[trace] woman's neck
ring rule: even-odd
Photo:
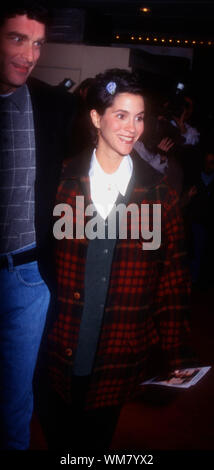
[[[107,152],[100,150],[102,149],[97,148],[96,153],[96,157],[100,165],[105,173],[111,174],[115,172],[119,167],[123,158],[123,157],[113,153],[114,152]]]

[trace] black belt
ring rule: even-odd
[[[37,260],[37,248],[32,248],[31,250],[27,250],[19,253],[9,255],[12,257],[13,266],[16,266],[32,262]],[[0,269],[9,268],[8,257],[5,255],[1,256],[0,257]]]

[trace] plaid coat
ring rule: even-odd
[[[133,156],[134,186],[129,203],[142,204],[160,203],[162,210],[162,221],[161,225],[162,237],[160,248],[156,250],[142,250],[142,236],[138,239],[130,239],[130,219],[128,223],[128,239],[117,239],[114,253],[102,327],[89,389],[87,396],[87,408],[118,405],[127,400],[137,387],[146,377],[147,365],[153,348],[158,349],[158,356],[162,355],[169,369],[177,368],[190,362],[188,314],[189,315],[190,282],[184,249],[184,234],[182,220],[174,192],[170,190],[165,179],[137,156]],[[88,240],[76,238],[56,241],[56,267],[57,271],[59,312],[49,333],[48,339],[50,376],[53,387],[67,403],[72,399],[72,366],[77,346],[79,328],[84,301],[84,274]],[[64,169],[58,191],[56,204],[67,203],[73,208],[74,226],[76,219],[76,196],[85,195],[85,204],[90,203],[88,170],[89,172],[89,156],[70,162]]]

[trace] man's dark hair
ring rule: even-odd
[[[0,27],[4,25],[5,21],[10,18],[12,18],[18,15],[26,15],[30,19],[38,21],[46,26],[50,26],[51,20],[51,15],[50,11],[46,6],[41,3],[32,1],[24,1],[16,2],[11,4],[10,1],[5,0],[5,5],[1,6],[0,11]]]

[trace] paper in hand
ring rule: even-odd
[[[147,381],[141,383],[141,385],[159,385],[171,387],[188,388],[194,385],[210,370],[211,366],[206,367],[190,368],[175,370],[166,378],[160,377],[155,377]]]

